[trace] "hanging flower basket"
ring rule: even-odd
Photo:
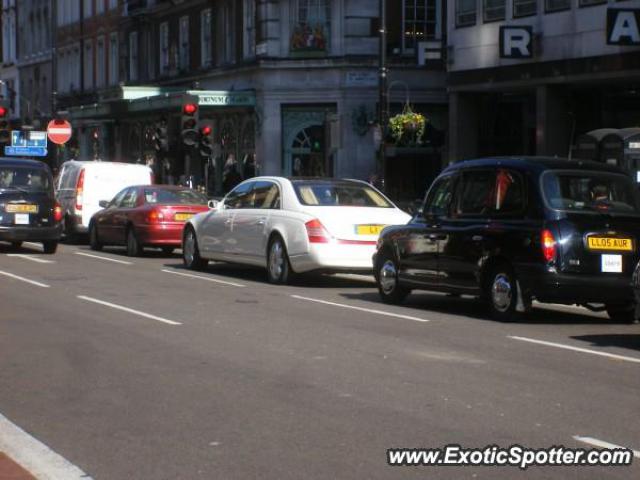
[[[391,134],[396,144],[411,145],[420,144],[424,134],[427,120],[424,115],[414,112],[407,103],[404,108],[402,113],[394,116],[389,119],[389,126]]]

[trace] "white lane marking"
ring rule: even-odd
[[[27,283],[40,287],[45,288],[50,288],[50,286],[45,284],[12,274],[8,272],[2,271],[0,271],[0,275],[2,275]]]
[[[77,296],[77,298],[86,301],[105,306],[122,311],[160,322],[170,325],[177,326],[182,325],[182,323],[160,317],[126,307],[97,299],[91,297],[83,296]]]
[[[520,341],[536,344],[579,352],[584,353],[601,356],[617,360],[635,363],[640,363],[640,358],[631,357],[614,354],[576,347],[568,345],[557,343],[538,340],[524,337],[512,336],[508,336],[508,338]]]
[[[41,479],[92,480],[90,476],[32,436],[0,414],[0,451],[4,452],[16,462],[28,471],[35,477]]]
[[[98,259],[115,263],[126,265],[131,265],[134,263],[130,262],[101,256],[92,254],[90,254],[83,252],[77,252],[77,251],[73,254],[84,256],[86,257]]]
[[[292,298],[338,307],[356,310],[379,315],[387,316],[404,319],[420,322],[429,322],[430,320],[399,314],[378,310],[359,307],[337,303],[316,299],[295,295],[291,295]]]
[[[213,278],[205,277],[197,275],[183,273],[164,269],[163,268],[162,272],[192,278],[198,279],[220,284],[238,287],[244,288],[246,286],[244,285],[232,282],[220,280]]]
[[[8,257],[15,257],[20,258],[38,263],[47,264],[51,264],[56,262],[49,260],[47,260],[43,259],[24,254],[7,254]]]
[[[609,449],[628,449],[628,448],[593,438],[591,437],[573,436],[573,439],[580,442],[594,446]],[[640,458],[640,451],[633,450],[629,449],[632,451],[635,458]]]

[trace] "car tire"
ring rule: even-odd
[[[376,282],[381,299],[384,303],[396,305],[402,304],[411,292],[411,290],[401,285],[398,276],[399,268],[398,263],[395,257],[389,250],[382,252],[376,263],[376,269],[375,276]]]
[[[143,248],[140,244],[137,237],[133,226],[131,226],[127,229],[126,244],[127,255],[131,257],[140,257],[143,253]]]
[[[46,254],[55,254],[57,250],[58,245],[58,241],[47,241],[43,242],[43,252]]]
[[[488,303],[490,313],[493,318],[502,322],[514,322],[520,320],[521,314],[516,310],[518,301],[518,284],[512,268],[506,263],[502,263],[493,267],[487,277],[483,293]]]
[[[91,223],[89,227],[89,243],[91,250],[98,251],[102,250],[103,246],[99,240],[97,228],[95,223]]]
[[[199,249],[195,232],[192,227],[186,229],[183,240],[183,262],[186,268],[193,270],[205,270],[208,264],[208,260],[204,259],[200,256]]]
[[[174,247],[162,247],[162,251],[163,255],[168,255],[166,256],[173,254],[173,253],[175,249]]]
[[[291,281],[293,274],[285,243],[280,235],[274,235],[269,244],[267,254],[267,275],[269,283],[274,284],[286,284]]]
[[[23,243],[23,241],[14,241],[10,243],[12,244],[11,245],[12,249],[19,249],[22,247]]]
[[[630,304],[625,306],[617,305],[606,305],[605,307],[608,315],[611,320],[617,323],[630,323],[628,324],[638,323],[638,320],[636,318],[636,311],[635,306]]]

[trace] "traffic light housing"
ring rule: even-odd
[[[154,144],[156,151],[160,152],[168,150],[168,134],[167,123],[165,119],[162,119],[156,127],[154,137]]]
[[[181,135],[183,143],[188,146],[194,146],[198,140],[198,133],[197,128],[199,121],[199,109],[197,99],[187,99],[182,106],[181,131]]]
[[[213,156],[214,132],[212,123],[209,121],[204,121],[200,123],[198,132],[199,134],[199,148],[200,154],[204,157],[209,157]]]
[[[9,120],[10,110],[9,106],[9,102],[5,100],[0,100],[0,143],[9,143],[11,140],[11,128]]]

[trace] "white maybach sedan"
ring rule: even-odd
[[[202,270],[210,260],[267,267],[269,281],[278,284],[286,283],[294,273],[314,271],[343,272],[372,271],[372,258],[380,232],[387,225],[407,224],[411,217],[399,209],[381,193],[366,182],[355,180],[342,180],[311,178],[256,177],[242,182],[211,210],[197,215],[186,222],[183,234],[183,259],[187,268]]]

